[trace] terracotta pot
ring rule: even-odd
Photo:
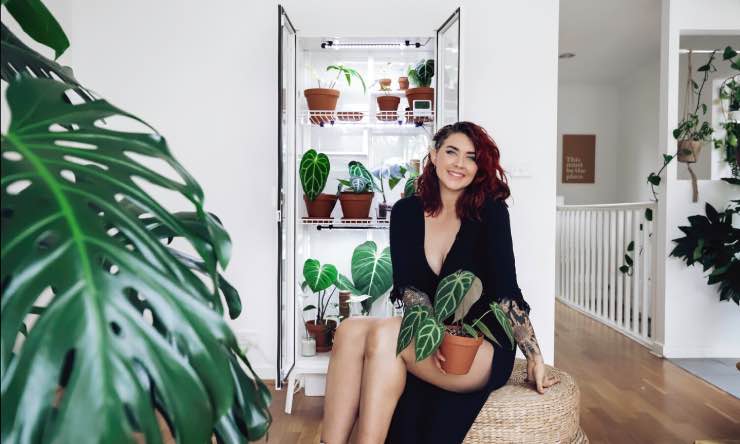
[[[381,87],[381,89],[386,89],[390,88],[390,87],[392,80],[389,78],[383,78],[378,81]]]
[[[331,218],[331,214],[336,204],[337,196],[331,194],[322,193],[310,202],[305,195],[303,196],[307,209],[309,218],[317,218],[326,219]]]
[[[332,347],[333,331],[336,327],[336,323],[334,320],[322,321],[326,323],[315,324],[315,320],[306,321],[306,326],[310,336],[314,337],[316,341],[316,352],[326,352],[330,351]]]
[[[434,108],[434,88],[428,87],[418,87],[416,88],[410,88],[406,90],[406,96],[408,100],[409,106],[413,111],[412,104],[414,100],[432,100],[432,108]]]
[[[442,367],[447,373],[459,375],[468,374],[478,350],[483,341],[483,337],[480,333],[477,338],[472,338],[465,336],[457,336],[446,331],[439,349],[447,360],[442,362]]]
[[[684,163],[695,163],[697,160],[702,148],[703,142],[689,139],[683,139],[678,141],[677,160]]]
[[[311,88],[303,90],[307,101],[309,111],[334,111],[340,94],[339,90],[327,88]],[[329,112],[316,115],[311,115],[310,119],[312,123],[319,124],[330,122],[334,117],[334,112]]]
[[[385,121],[392,121],[397,119],[398,115],[397,110],[400,103],[400,97],[387,95],[382,96],[378,96],[377,99],[378,107],[380,111],[377,115],[378,120]]]
[[[353,193],[355,192],[341,192],[339,198],[343,214],[343,219],[368,219],[371,205],[374,194],[373,192]]]
[[[398,81],[400,90],[407,90],[409,86],[409,82],[408,77],[399,77]]]

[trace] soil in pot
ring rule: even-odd
[[[333,331],[336,327],[336,322],[333,320],[323,321],[324,323],[315,324],[315,320],[306,321],[306,326],[310,335],[316,339],[316,352],[326,352],[330,351],[332,347]]]
[[[320,124],[329,122],[334,119],[334,112],[340,94],[339,90],[327,88],[310,88],[304,90],[304,96],[306,97],[308,108],[311,112],[310,121],[315,124]]]
[[[341,192],[339,199],[343,214],[343,219],[369,219],[370,210],[374,193],[370,192],[359,193],[349,192]]]
[[[462,329],[457,326],[445,326],[445,334],[439,349],[447,360],[442,362],[442,367],[447,373],[459,375],[468,374],[478,350],[483,341],[483,337],[480,333],[477,338],[472,338],[467,336],[463,336]]]
[[[677,161],[685,163],[695,163],[697,160],[701,151],[702,146],[703,142],[689,139],[678,140]]]
[[[409,107],[413,109],[412,104],[414,100],[431,100],[433,109],[434,107],[434,88],[428,87],[418,87],[414,88],[410,88],[406,90],[406,96],[408,100]]]
[[[303,198],[308,212],[308,218],[315,218],[326,219],[331,218],[331,214],[336,204],[337,196],[332,194],[321,193],[317,198],[310,202],[304,194]]]

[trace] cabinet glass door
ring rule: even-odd
[[[296,171],[295,162],[296,104],[296,32],[283,7],[279,5],[278,68],[279,73],[278,86],[278,175],[277,217],[278,233],[278,273],[277,278],[278,308],[278,336],[276,388],[281,388],[283,381],[295,364],[295,328],[296,322],[294,281],[295,267],[293,251],[295,240],[295,201],[294,192]]]
[[[457,122],[459,118],[459,89],[460,67],[460,9],[458,8],[437,31],[436,62],[435,66],[436,74],[436,121],[438,129],[445,125]]]

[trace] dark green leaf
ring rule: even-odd
[[[619,271],[623,273],[627,273],[629,271],[629,267],[627,265],[623,265],[619,267]]]
[[[515,341],[511,324],[506,314],[497,302],[493,301],[489,305],[496,319],[501,326],[505,332],[510,342],[511,349],[514,349],[515,345]]]
[[[738,54],[732,47],[728,46],[724,49],[723,56],[723,60],[728,60],[733,58]]]
[[[652,221],[653,219],[653,210],[650,208],[646,208],[645,213],[645,219],[648,221]]]
[[[330,162],[328,156],[313,149],[309,149],[303,156],[300,163],[299,174],[303,190],[308,200],[311,201],[315,200],[323,190],[326,184],[330,171]]]
[[[56,59],[62,55],[69,46],[69,40],[60,25],[51,13],[40,0],[9,0],[3,3],[9,12],[25,32],[34,40],[54,50]]]
[[[632,241],[628,244],[627,249],[627,251],[633,251],[634,249],[634,241]]]
[[[417,362],[425,359],[430,356],[438,348],[442,341],[444,334],[444,326],[436,320],[434,316],[430,316],[422,319],[415,337],[415,353]]]

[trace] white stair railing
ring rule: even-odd
[[[557,279],[558,299],[565,303],[614,328],[648,347],[653,347],[655,308],[654,303],[655,243],[654,222],[646,219],[646,209],[656,217],[656,206],[653,202],[592,205],[575,205],[557,206]]]

